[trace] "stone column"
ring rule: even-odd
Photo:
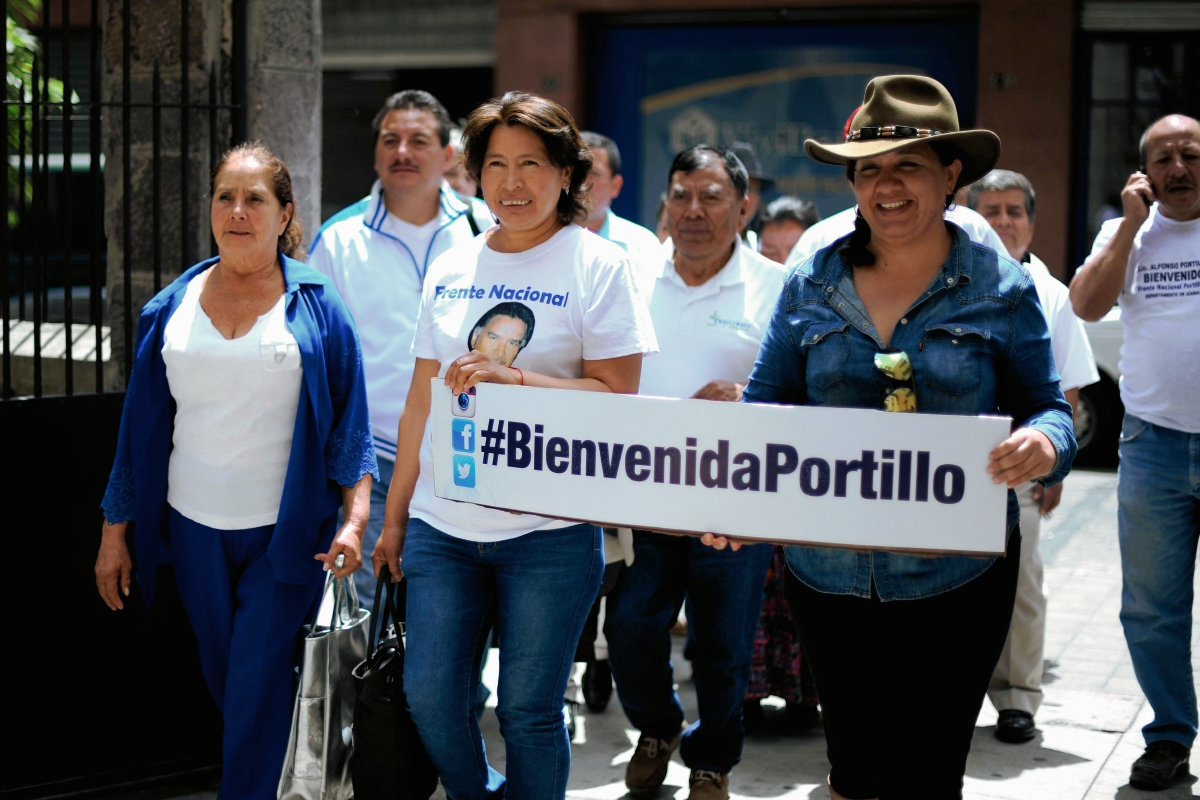
[[[292,178],[300,221],[305,231],[304,243],[307,248],[321,221],[322,59],[321,0],[247,0],[248,127],[250,140],[260,140],[287,164]]]

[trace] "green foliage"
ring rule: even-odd
[[[8,14],[6,21],[6,100],[32,102],[34,97],[33,76],[34,55],[40,55],[40,44],[25,26],[39,15],[42,0],[7,0]],[[10,157],[18,152],[21,130],[20,107],[8,104],[6,125]],[[18,221],[14,203],[20,189],[18,168],[11,157],[7,169],[9,205],[7,217],[9,226],[14,228]],[[43,73],[40,77],[38,91],[49,103],[61,103],[63,99],[63,85],[60,80],[51,78],[46,80]],[[27,108],[24,123],[27,154],[32,130],[31,116]],[[32,185],[27,176],[24,192],[27,201],[32,199]],[[79,102],[78,94],[72,92],[72,102]]]

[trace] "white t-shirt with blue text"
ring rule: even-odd
[[[455,359],[476,349],[503,365],[558,378],[582,378],[582,362],[657,352],[654,330],[627,254],[618,246],[577,225],[568,225],[542,244],[520,253],[501,253],[488,248],[486,234],[446,252],[431,265],[425,284],[412,351],[415,357],[439,361],[441,377]],[[515,538],[533,530],[565,527],[576,523],[516,513],[435,497],[431,432],[427,424],[420,451],[420,472],[408,513],[449,536],[479,542],[495,542]],[[431,402],[453,402],[451,391],[436,388]]]

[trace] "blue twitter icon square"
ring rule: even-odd
[[[467,488],[475,488],[475,464],[474,460],[471,456],[455,455],[453,458],[454,481],[455,485]]]
[[[475,452],[475,420],[470,418],[453,418],[452,423],[452,444],[454,451],[469,453]]]

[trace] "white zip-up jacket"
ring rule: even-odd
[[[379,457],[395,461],[398,420],[411,383],[415,360],[411,352],[426,269],[439,255],[454,246],[467,241],[494,224],[485,204],[477,200],[464,201],[446,182],[442,183],[439,214],[428,226],[411,226],[386,211],[381,182],[376,180],[368,196],[332,216],[322,225],[309,250],[309,266],[331,278],[353,317],[359,333],[375,449]],[[472,230],[469,218],[473,217],[477,230]]]

